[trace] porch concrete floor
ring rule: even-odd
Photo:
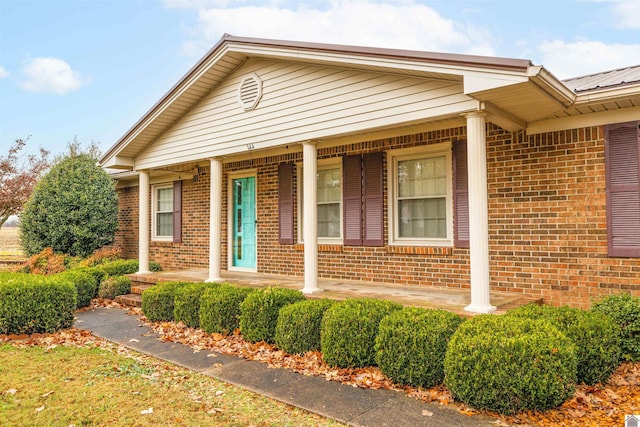
[[[392,284],[318,278],[318,286],[323,291],[309,296],[316,298],[328,298],[337,300],[360,297],[367,297],[395,301],[404,305],[443,309],[465,315],[473,314],[463,309],[470,304],[470,289],[451,289],[423,286]],[[297,276],[290,276],[248,272],[226,271],[222,270],[222,277],[225,281],[241,286],[261,287],[278,286],[301,290],[304,286],[304,278]],[[199,282],[204,281],[208,278],[208,269],[192,269],[191,270],[167,271],[152,273],[139,278],[141,282],[148,278],[150,282],[175,280]],[[497,307],[497,313],[503,313],[508,309],[533,302],[542,304],[542,300],[517,294],[491,292],[491,304]]]

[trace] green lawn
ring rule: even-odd
[[[0,425],[59,426],[192,426],[196,425],[279,426],[287,425],[296,426],[335,426],[340,424],[190,371],[148,356],[143,356],[114,347],[110,350],[89,346],[85,348],[59,346],[49,349],[37,346],[20,348],[5,344],[0,346]]]

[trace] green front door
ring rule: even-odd
[[[233,199],[232,222],[232,261],[234,267],[238,267],[252,269],[256,269],[256,208],[255,177],[244,177],[232,179]]]

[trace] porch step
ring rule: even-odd
[[[142,299],[141,294],[131,294],[116,296],[115,301],[123,305],[131,307],[142,307]]]
[[[115,301],[123,305],[131,307],[141,307],[142,295],[143,291],[153,286],[158,282],[157,278],[150,276],[140,276],[136,274],[128,275],[128,276],[132,281],[130,294],[116,296]]]

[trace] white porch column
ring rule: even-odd
[[[150,218],[150,213],[149,209],[150,201],[150,188],[149,171],[139,171],[139,269],[136,274],[150,274],[149,263],[149,256],[150,226],[149,222]]]
[[[488,226],[488,196],[487,189],[485,112],[479,111],[466,114],[467,126],[468,191],[469,196],[470,260],[471,290],[471,304],[464,310],[480,313],[488,313],[494,311],[497,307],[490,305],[489,243]]]
[[[304,201],[303,206],[304,228],[303,232],[304,244],[304,287],[302,292],[306,294],[316,293],[322,290],[318,288],[318,271],[317,260],[318,256],[317,239],[317,188],[316,184],[317,176],[317,149],[314,142],[303,142],[303,183]]]
[[[209,276],[206,282],[218,282],[223,281],[221,274],[222,217],[222,168],[223,170],[222,160],[218,158],[212,158],[210,161],[210,237],[209,260]]]

